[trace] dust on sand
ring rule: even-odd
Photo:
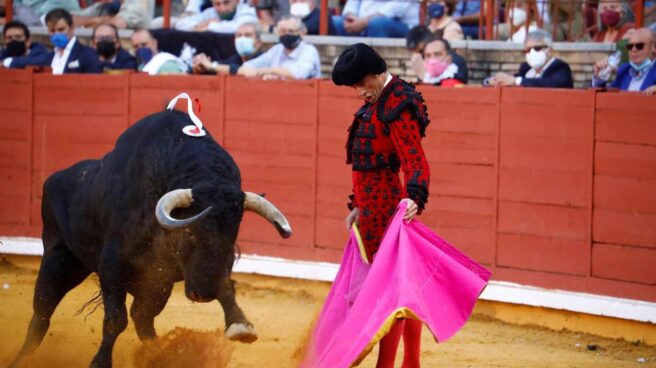
[[[276,368],[295,367],[303,347],[307,341],[310,327],[330,287],[328,283],[250,275],[236,274],[238,301],[258,332],[259,340],[252,344],[228,343],[216,331],[223,331],[223,314],[218,302],[203,304],[193,303],[185,299],[182,284],[177,285],[167,306],[156,320],[156,328],[162,338],[145,348],[137,338],[132,322],[118,338],[113,356],[115,367],[221,367],[240,368],[261,367]],[[436,344],[425,329],[422,341],[422,367],[533,367],[556,368],[564,367],[591,368],[656,367],[656,347],[563,331],[558,332],[536,327],[511,325],[483,316],[476,315],[453,339],[443,344]],[[84,319],[84,314],[75,316],[75,312],[98,291],[96,283],[91,277],[68,294],[55,312],[48,334],[37,352],[23,363],[23,367],[87,367],[101,342],[103,313],[101,309]],[[31,305],[36,272],[0,263],[0,286],[0,309],[0,367],[8,366],[20,348],[32,312]],[[360,366],[367,368],[375,367],[375,349]],[[638,358],[645,358],[645,363],[639,363]],[[596,345],[594,352],[587,345]]]

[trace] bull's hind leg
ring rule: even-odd
[[[243,312],[236,302],[234,283],[229,277],[225,277],[220,280],[219,294],[218,299],[224,311],[226,331],[225,332],[226,337],[232,340],[249,343],[254,342],[258,337],[253,326],[246,318]]]
[[[44,254],[36,283],[33,304],[33,314],[24,344],[18,356],[11,366],[15,366],[22,357],[33,352],[41,343],[49,327],[52,314],[66,293],[82,282],[91,272],[71,253],[65,245],[61,243],[51,248]]]
[[[117,241],[111,241],[103,246],[99,270],[100,282],[103,293],[103,301],[105,314],[103,322],[103,336],[101,345],[91,364],[91,367],[100,368],[107,368],[112,366],[112,353],[114,345],[119,334],[123,332],[127,326],[128,321],[125,303],[127,293],[123,273],[125,270],[120,254],[121,243]]]
[[[137,333],[139,337],[142,341],[146,339],[152,339],[156,337],[154,325],[154,318],[162,312],[172,292],[173,283],[169,284],[143,287],[137,287],[134,293],[134,300],[130,310],[130,314],[134,322]]]

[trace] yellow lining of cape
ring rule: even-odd
[[[370,264],[370,262],[368,259],[367,254],[358,229],[356,224],[353,221],[352,228],[354,231],[357,241],[359,251],[362,259],[366,264]]]
[[[377,332],[373,337],[372,340],[368,343],[355,361],[351,363],[350,367],[354,367],[360,364],[368,354],[372,351],[374,347],[391,329],[396,320],[401,318],[417,320],[421,321],[414,312],[410,309],[406,307],[401,307],[393,311],[391,315],[387,317]]]

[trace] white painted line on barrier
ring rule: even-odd
[[[584,293],[559,290],[552,290],[502,281],[491,281],[481,295],[482,299],[486,300],[563,310],[651,323],[656,323],[656,303]],[[302,261],[255,255],[242,255],[235,265],[234,272],[243,273],[252,273],[272,276],[287,277],[331,282],[335,278],[339,265],[334,263]],[[36,256],[42,255],[41,239],[36,238],[8,237],[0,237],[0,253]]]

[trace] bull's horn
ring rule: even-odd
[[[159,200],[156,207],[156,216],[157,220],[161,226],[167,229],[172,230],[182,229],[203,218],[207,215],[212,208],[212,206],[208,207],[200,213],[192,217],[185,219],[176,219],[171,216],[171,212],[175,209],[181,207],[185,208],[190,207],[193,201],[192,189],[176,189],[164,194]]]
[[[275,226],[279,233],[284,238],[289,238],[292,233],[291,227],[287,220],[284,216],[273,204],[263,197],[251,192],[245,192],[244,207],[245,210],[252,211],[257,213],[269,221]]]

